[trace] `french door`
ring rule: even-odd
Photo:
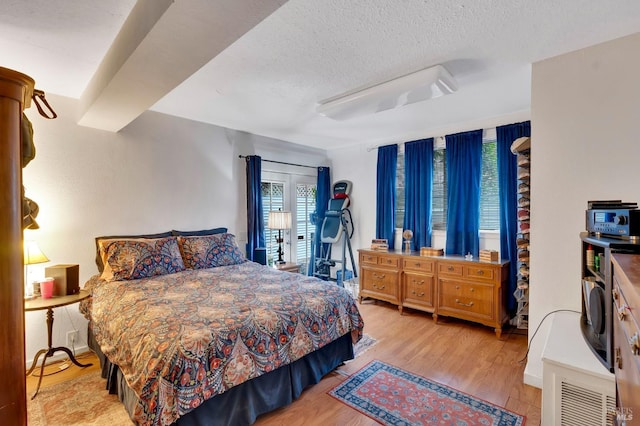
[[[292,229],[281,231],[283,242],[285,261],[301,264],[301,270],[306,271],[311,253],[312,237],[316,227],[309,220],[309,214],[315,210],[316,186],[316,177],[263,171],[261,185],[263,205],[263,218],[265,225],[265,238],[267,254],[267,262],[271,265],[277,258],[278,245],[277,241],[278,231],[267,228],[269,211],[275,210],[290,211],[292,215]]]

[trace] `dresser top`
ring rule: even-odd
[[[401,250],[382,250],[361,249],[357,250],[362,253],[384,255],[389,255],[401,257],[410,257],[427,258],[436,260],[453,261],[457,261],[473,263],[479,263],[491,265],[499,265],[504,266],[510,262],[507,260],[502,260],[493,262],[485,261],[480,261],[476,256],[471,260],[467,260],[464,256],[458,255],[427,256],[422,255],[417,251],[408,252]]]

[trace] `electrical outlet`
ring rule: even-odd
[[[67,347],[74,347],[74,345],[78,342],[79,336],[79,331],[77,330],[73,330],[75,331],[71,331],[67,332]]]

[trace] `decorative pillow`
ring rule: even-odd
[[[183,271],[185,267],[181,256],[176,237],[171,237],[152,239],[139,238],[131,239],[100,240],[99,245],[104,267],[101,278],[107,281],[120,280],[130,280],[167,274]]]
[[[178,241],[185,266],[192,269],[199,269],[216,267],[244,263],[247,259],[238,247],[235,240],[235,236],[228,233],[217,234],[204,236],[178,236]]]
[[[160,233],[154,234],[132,235],[104,236],[95,237],[96,255],[96,259],[95,259],[98,270],[98,272],[102,273],[104,268],[104,264],[102,258],[100,250],[100,242],[104,240],[115,240],[144,239],[152,239],[168,237],[173,236],[171,231]]]
[[[223,233],[226,233],[228,229],[225,227],[221,227],[212,229],[193,231],[183,231],[173,230],[171,231],[172,235],[177,236],[198,236],[211,235]]]

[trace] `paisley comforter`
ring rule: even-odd
[[[362,337],[363,322],[355,302],[348,292],[334,284],[297,274],[280,272],[252,262],[236,265],[187,271],[137,280],[105,282],[94,276],[84,288],[92,290],[91,302],[82,308],[91,321],[92,330],[102,350],[111,362],[119,366],[127,382],[139,398],[133,417],[135,423],[147,425],[169,424],[210,398],[234,386],[290,363],[350,332],[354,343]]]

